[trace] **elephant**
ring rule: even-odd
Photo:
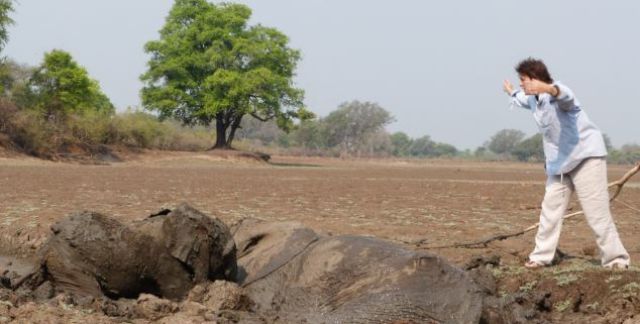
[[[194,285],[208,280],[229,279],[236,277],[236,249],[228,227],[216,218],[212,218],[183,203],[174,210],[167,210],[127,226],[110,217],[94,212],[81,212],[73,214],[52,226],[52,234],[40,252],[41,268],[45,273],[44,278],[52,282],[56,289],[82,295],[134,298],[143,292],[175,300],[183,298]]]
[[[482,314],[483,293],[474,281],[462,270],[449,265],[444,259],[429,253],[413,251],[401,246],[375,238],[349,235],[335,236],[321,235],[297,222],[272,223],[248,220],[231,227],[238,250],[238,272],[237,282],[244,288],[244,292],[256,303],[259,312],[276,313],[283,322],[344,323],[478,323]]]

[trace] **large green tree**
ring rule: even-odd
[[[303,91],[293,86],[294,71],[300,58],[299,51],[289,48],[287,36],[275,29],[259,25],[248,26],[251,10],[243,5],[227,3],[215,4],[202,0],[176,0],[160,33],[160,39],[146,43],[145,51],[151,55],[147,72],[140,76],[145,85],[141,92],[144,108],[159,112],[161,118],[175,117],[187,124],[209,124],[215,122],[217,139],[214,148],[230,148],[236,132],[244,116],[249,115],[262,121],[276,119],[278,126],[286,130],[293,126],[293,118],[305,119],[312,116],[303,106]]]
[[[45,54],[43,63],[37,68],[27,83],[26,91],[23,95],[22,104],[29,108],[41,110],[47,118],[89,111],[96,111],[110,114],[114,113],[114,107],[108,98],[101,90],[98,82],[90,78],[86,69],[75,62],[70,54],[61,50],[54,50]]]

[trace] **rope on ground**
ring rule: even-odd
[[[495,235],[485,239],[464,243],[457,243],[449,245],[433,246],[423,246],[420,248],[427,249],[457,248],[480,248],[487,247],[488,244],[495,241],[499,241],[522,235],[539,227],[539,222],[520,231],[512,233]],[[608,188],[615,187],[615,192],[610,196],[610,201],[615,200],[620,194],[625,183],[633,176],[640,171],[640,162],[639,162],[622,177],[619,180],[609,183]],[[584,214],[583,210],[563,216],[564,220],[580,215]]]

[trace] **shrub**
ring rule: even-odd
[[[113,145],[121,145],[133,148],[194,151],[207,149],[215,143],[214,131],[205,127],[187,127],[174,120],[159,121],[156,116],[147,113],[130,110],[124,113],[113,116],[100,111],[90,110],[65,116],[61,118],[45,118],[41,112],[33,110],[21,110],[11,103],[6,101],[0,101],[0,131],[3,135],[2,146],[12,146],[26,153],[39,157],[52,158],[61,153],[91,153],[106,144]]]
[[[64,141],[65,137],[58,124],[47,122],[39,113],[32,111],[21,111],[15,114],[9,122],[11,124],[7,134],[14,144],[25,152],[35,156],[51,158]]]
[[[91,145],[104,144],[108,143],[108,134],[110,129],[110,125],[112,121],[111,116],[102,112],[90,110],[69,116],[65,123],[73,138],[74,138],[82,143]]]
[[[184,126],[174,120],[159,121],[156,116],[143,112],[130,110],[124,113],[120,114],[113,117],[109,126],[108,135],[108,144],[118,144],[140,148],[174,150],[185,150],[192,151],[205,149],[212,146],[215,140],[212,129],[200,126],[192,127]]]

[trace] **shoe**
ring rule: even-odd
[[[524,265],[524,267],[532,269],[546,267],[546,265],[542,263],[536,261],[528,260]]]

